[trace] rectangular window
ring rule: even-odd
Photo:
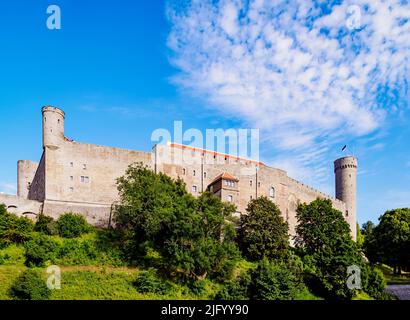
[[[69,188],[70,192],[73,192],[75,190],[73,189],[75,188],[71,187]]]
[[[83,164],[83,169],[86,170],[87,169],[87,165],[85,164]]]
[[[74,177],[72,176],[70,176],[70,181],[73,181],[74,179]]]
[[[192,192],[195,193],[197,192],[197,186],[193,185],[192,188]]]
[[[196,176],[196,170],[193,170],[193,176]]]
[[[250,183],[250,187],[251,186],[253,185],[253,181],[251,179],[249,183]]]
[[[232,195],[228,195],[227,197],[227,201],[230,202],[234,201],[233,200],[233,196]]]
[[[81,176],[81,182],[84,183],[89,183],[89,177],[87,176]]]
[[[70,162],[70,166],[73,167],[74,163],[73,165],[73,162]]]
[[[182,170],[183,175],[187,174],[186,173],[186,169],[184,167]]]
[[[207,176],[207,173],[205,171],[204,173],[204,178],[208,177]]]

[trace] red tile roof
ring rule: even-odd
[[[222,173],[212,180],[211,184],[221,179],[225,180],[229,180],[238,182],[240,180],[230,174],[226,172],[224,172]]]
[[[215,156],[223,156],[226,158],[228,158],[236,160],[240,160],[245,161],[251,163],[255,163],[256,165],[265,166],[263,162],[252,160],[245,158],[230,155],[209,150],[185,145],[174,143],[169,143],[169,146],[173,148],[189,149],[189,150],[201,152],[204,154],[206,153],[208,154],[212,154]]]

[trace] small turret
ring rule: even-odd
[[[43,147],[48,148],[57,149],[63,143],[64,139],[64,125],[65,115],[64,111],[58,108],[50,106],[46,106],[42,108],[43,120]]]
[[[348,156],[339,159],[334,162],[335,184],[336,198],[344,202],[346,205],[345,220],[349,223],[352,234],[353,239],[356,240],[356,188],[357,166],[358,163],[356,158],[352,156]]]

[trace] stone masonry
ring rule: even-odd
[[[110,147],[81,143],[66,139],[64,131],[65,113],[59,108],[47,106],[42,108],[43,122],[43,153],[39,163],[25,160],[18,162],[18,188],[17,196],[0,194],[0,203],[5,203],[11,212],[32,217],[42,213],[56,218],[64,212],[75,212],[83,214],[91,224],[102,226],[106,226],[111,222],[112,207],[119,199],[115,180],[124,174],[128,166],[133,163],[141,162],[156,172],[162,172],[175,179],[179,177],[185,181],[187,190],[195,196],[206,190],[212,191],[223,200],[234,203],[237,208],[237,215],[244,213],[249,200],[262,196],[266,196],[277,204],[289,226],[290,235],[295,235],[296,217],[296,209],[299,203],[308,203],[318,198],[330,199],[334,207],[342,212],[350,226],[353,238],[356,239],[356,183],[357,159],[349,156],[334,161],[336,199],[288,176],[286,171],[268,166],[260,162],[211,151],[173,143],[154,145],[152,152],[133,151]]]

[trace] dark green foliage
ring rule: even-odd
[[[269,261],[265,258],[259,262],[257,269],[251,272],[251,283],[248,290],[251,299],[260,300],[290,300],[295,298],[300,289],[300,281],[295,273],[292,272],[284,263]]]
[[[231,280],[225,283],[221,290],[217,293],[215,299],[218,300],[249,300],[249,288],[251,284],[251,276],[250,272],[242,272],[240,276],[236,279]]]
[[[197,296],[202,296],[206,291],[206,281],[208,280],[193,280],[188,282],[188,286],[190,290],[191,293]]]
[[[61,215],[57,221],[58,231],[60,236],[66,238],[73,238],[78,237],[82,235],[91,231],[91,226],[87,222],[85,218],[81,215],[72,213],[67,213],[62,215]]]
[[[288,225],[283,219],[279,208],[271,201],[265,197],[260,197],[249,202],[247,209],[247,214],[241,215],[241,219],[240,223],[241,227],[238,236],[238,244],[244,256],[253,261],[261,260],[263,257],[272,258],[279,258],[286,255],[289,247]]]
[[[44,266],[48,260],[53,264],[57,258],[59,246],[57,242],[51,239],[50,237],[41,234],[34,237],[29,241],[24,244],[26,261],[25,262],[27,266]]]
[[[363,235],[365,237],[371,234],[376,226],[375,225],[372,221],[368,221],[362,225],[361,232]]]
[[[7,208],[4,204],[0,204],[0,216],[3,215],[5,215],[7,212]]]
[[[51,217],[47,216],[41,213],[38,217],[37,221],[34,228],[34,231],[42,233],[46,235],[58,235],[58,225],[56,221]]]
[[[41,275],[38,271],[32,269],[28,269],[16,279],[12,286],[10,290],[10,295],[13,299],[24,300],[48,300],[51,295],[51,290],[47,286]]]
[[[30,237],[33,230],[33,224],[28,218],[22,217],[17,217],[16,215],[8,213],[4,205],[0,205],[0,248],[7,246],[13,243],[19,244],[27,241]]]
[[[362,289],[368,294],[372,297],[379,300],[383,300],[391,298],[385,293],[386,283],[382,271],[366,263],[362,269],[361,275],[362,285]]]
[[[270,260],[264,258],[258,262],[257,268],[242,272],[238,278],[226,282],[220,291],[216,295],[216,300],[244,300],[248,299],[263,300],[288,300],[295,299],[299,293],[306,289],[303,280],[303,264],[299,257],[290,252],[283,259]]]
[[[170,290],[170,284],[165,280],[160,278],[157,273],[155,269],[150,269],[146,271],[141,271],[138,275],[134,283],[134,285],[138,292],[142,293],[146,293],[165,294]]]
[[[89,262],[97,259],[98,253],[92,241],[80,241],[76,239],[66,239],[60,247],[58,251],[58,257],[60,262],[65,265],[86,265],[91,263]]]
[[[361,267],[363,260],[356,244],[351,238],[349,226],[343,217],[343,214],[337,210],[332,208],[332,204],[330,200],[324,200],[318,199],[309,204],[302,204],[298,206],[297,213],[298,224],[296,229],[297,235],[295,239],[296,246],[306,264],[306,280],[312,291],[328,299],[350,299],[356,294],[355,290],[349,289],[346,284],[348,278],[347,267],[355,265]]]
[[[379,262],[387,264],[393,267],[396,274],[400,274],[402,270],[410,270],[410,208],[405,208],[403,209],[397,209],[389,211],[379,218],[380,222],[365,239],[364,247],[365,253],[369,260],[374,263]]]
[[[4,255],[0,253],[0,265],[4,264],[10,259],[10,255],[6,254],[4,254]]]
[[[140,259],[146,256],[147,250],[151,247],[161,255],[163,267],[171,276],[179,276],[186,279],[202,279],[208,276],[215,277],[222,273],[229,273],[233,265],[231,261],[238,256],[238,251],[233,240],[235,232],[233,226],[225,220],[231,216],[235,209],[232,205],[222,203],[220,199],[208,192],[204,193],[197,199],[188,193],[184,184],[181,180],[175,181],[162,173],[157,174],[140,164],[129,167],[125,176],[118,179],[118,186],[121,197],[121,205],[117,206],[114,219],[117,228],[123,231],[124,241],[131,260]]]

